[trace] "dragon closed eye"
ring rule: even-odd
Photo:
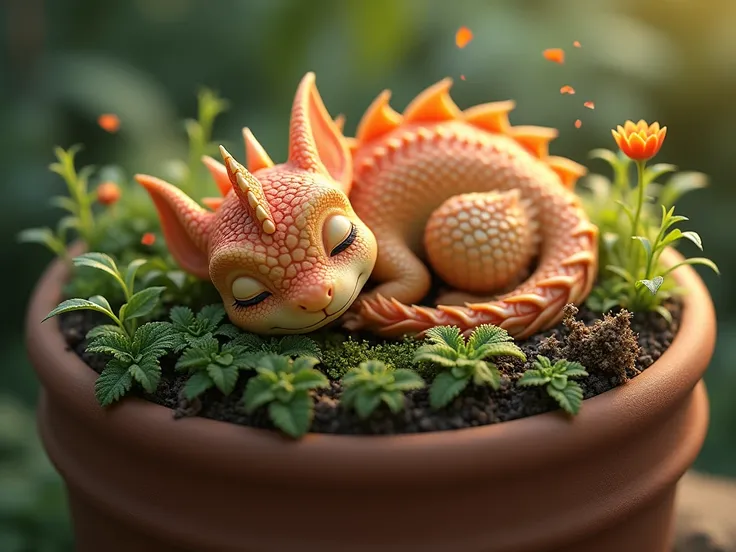
[[[263,301],[272,295],[258,280],[250,277],[240,277],[235,280],[232,285],[232,291],[235,301],[233,306],[242,308],[255,305]]]
[[[329,251],[329,255],[333,257],[346,250],[355,240],[357,236],[357,229],[353,223],[346,217],[341,215],[335,215],[328,219],[324,228],[324,233],[325,249]]]

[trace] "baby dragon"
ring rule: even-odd
[[[262,333],[306,332],[318,328],[344,313],[370,275],[379,285],[362,296],[346,319],[348,328],[366,328],[386,336],[420,333],[436,325],[452,324],[467,332],[481,323],[498,324],[520,339],[559,321],[565,303],[582,301],[590,291],[596,270],[597,230],[586,218],[572,187],[586,169],[570,160],[548,156],[548,144],[557,131],[538,127],[510,127],[508,117],[512,101],[484,104],[461,112],[449,97],[450,79],[443,80],[416,97],[401,116],[387,105],[391,92],[385,91],[375,100],[359,124],[356,138],[344,138],[324,107],[309,72],[301,82],[293,105],[288,162],[275,166],[248,129],[244,129],[248,170],[241,166],[223,149],[224,166],[210,158],[204,158],[225,197],[205,201],[215,212],[206,211],[173,186],[149,176],[136,176],[154,198],[171,252],[182,267],[196,275],[211,278],[221,294],[233,322],[247,330]],[[438,297],[436,308],[415,305],[427,295],[432,279],[425,263],[457,291]],[[525,272],[536,258],[538,266],[530,276]]]

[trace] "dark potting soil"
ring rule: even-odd
[[[681,307],[677,302],[666,305],[673,318],[671,325],[656,313],[631,313],[619,311],[603,317],[583,307],[567,306],[564,320],[554,328],[517,343],[527,356],[526,362],[510,357],[493,358],[503,377],[500,389],[470,386],[448,406],[437,411],[429,406],[428,387],[407,393],[404,411],[394,415],[382,405],[368,420],[361,420],[355,413],[340,407],[341,384],[332,380],[329,388],[316,390],[314,394],[315,412],[310,432],[341,434],[387,434],[424,432],[457,429],[502,422],[557,410],[558,406],[546,393],[543,387],[520,388],[514,383],[541,353],[554,361],[563,358],[583,364],[591,375],[578,380],[587,399],[623,384],[653,364],[671,344],[679,326]],[[264,408],[247,415],[240,404],[247,377],[246,371],[235,390],[229,397],[211,389],[199,399],[188,401],[180,395],[187,377],[173,370],[177,357],[170,355],[161,359],[162,375],[159,387],[153,395],[138,389],[133,394],[172,409],[174,417],[199,416],[258,428],[273,428]],[[60,316],[61,329],[70,348],[98,373],[105,367],[107,356],[85,353],[87,331],[104,321],[91,311],[79,311]]]

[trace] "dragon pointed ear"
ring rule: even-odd
[[[293,105],[291,116],[289,147],[289,162],[305,170],[323,173],[338,182],[343,190],[348,191],[352,181],[352,160],[347,141],[327,111],[316,87],[314,73],[310,72],[305,75],[299,85]]]
[[[214,214],[204,209],[178,188],[162,180],[151,176],[139,174],[134,177],[149,193],[157,209],[168,248],[176,261],[184,270],[202,279],[209,279],[208,254],[209,237],[212,229]]]
[[[242,205],[249,210],[252,217],[259,222],[263,231],[267,234],[273,234],[276,229],[275,222],[272,215],[262,186],[258,180],[243,166],[235,160],[231,154],[222,146],[220,146],[220,151],[224,161],[227,172],[233,188],[240,200]]]

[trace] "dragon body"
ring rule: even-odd
[[[225,197],[206,201],[216,212],[205,211],[176,188],[150,176],[137,176],[157,203],[168,245],[182,267],[197,275],[211,278],[223,297],[232,321],[247,330],[272,334],[315,329],[345,313],[370,275],[377,286],[362,294],[344,320],[349,329],[365,328],[384,336],[419,334],[434,326],[450,324],[466,332],[485,322],[501,326],[520,339],[558,322],[565,304],[581,302],[591,290],[597,268],[597,228],[588,220],[573,189],[585,169],[573,161],[548,155],[548,144],[556,135],[555,129],[509,125],[510,101],[485,104],[461,111],[450,98],[448,78],[423,91],[400,115],[389,106],[389,91],[380,94],[360,121],[355,138],[346,138],[324,108],[310,72],[301,82],[293,107],[288,162],[275,166],[248,130],[244,130],[248,170],[223,151],[225,165],[205,159]],[[433,271],[451,288],[436,299],[434,307],[418,305],[430,292]],[[338,308],[316,309],[327,303],[331,288]],[[242,307],[259,296],[262,300]]]

